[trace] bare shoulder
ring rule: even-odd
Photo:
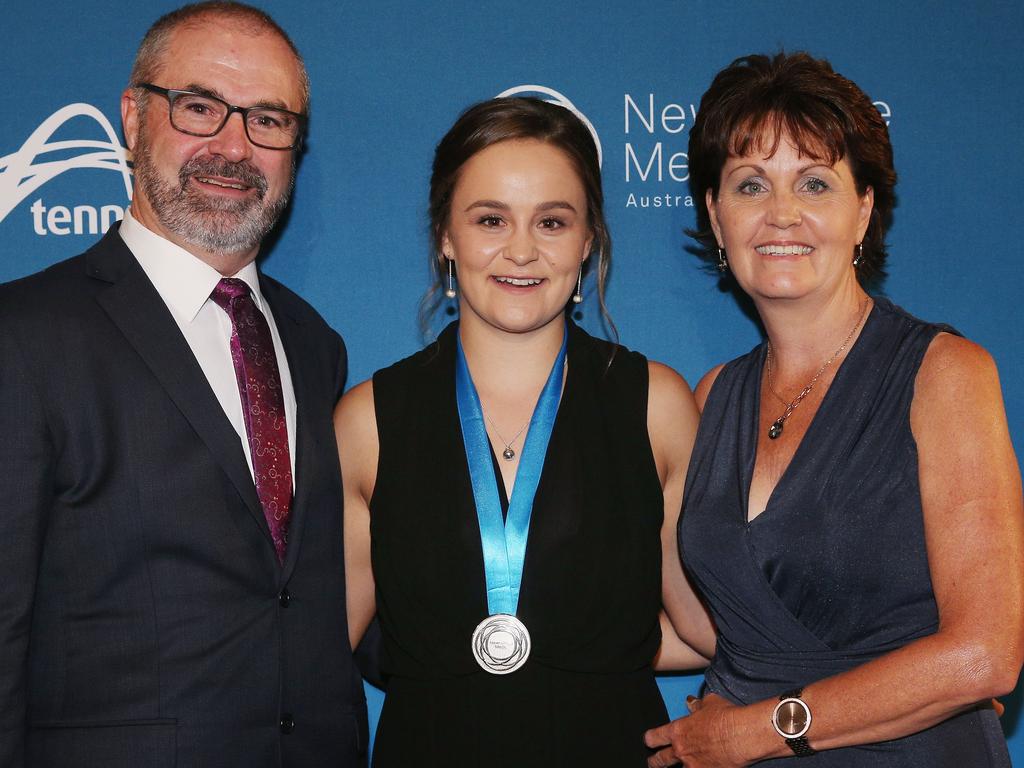
[[[918,376],[919,380],[947,372],[960,374],[991,375],[995,373],[995,364],[990,354],[981,346],[965,338],[949,333],[939,333],[932,341],[926,353]]]
[[[649,387],[652,394],[656,392],[660,394],[683,396],[692,396],[689,385],[681,375],[672,368],[662,363],[649,360],[648,365]]]
[[[922,493],[927,515],[929,509],[954,508],[969,500],[1000,495],[999,488],[1019,487],[1019,472],[1012,445],[996,367],[990,354],[979,345],[951,334],[939,334],[930,344],[917,374],[911,410],[911,428],[918,448]],[[1019,498],[1019,490],[1003,494]]]
[[[914,409],[918,411],[931,405],[961,402],[965,404],[996,395],[1000,399],[998,374],[994,360],[982,346],[961,337],[947,333],[941,333],[933,339],[926,352],[915,381]]]
[[[696,409],[692,392],[686,380],[671,367],[655,361],[648,361],[649,387],[649,413],[655,416],[667,416],[673,420],[684,418],[696,417]]]
[[[341,399],[335,409],[334,419],[336,429],[339,433],[361,428],[368,420],[372,425],[375,421],[373,385],[372,378],[357,385],[348,391]]]
[[[706,373],[698,383],[694,393],[698,410],[702,412],[708,395],[713,385],[719,374],[724,367],[724,363],[715,366]]]
[[[647,418],[649,435],[656,462],[663,482],[675,472],[684,471],[696,432],[699,416],[693,396],[685,379],[671,368],[660,363],[649,361],[649,389]]]

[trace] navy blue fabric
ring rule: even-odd
[[[296,392],[296,480],[288,553],[279,565],[241,444],[176,323],[115,228],[87,253],[0,289],[0,522],[4,534],[0,557],[0,714],[0,765],[4,768],[299,767],[365,765],[367,719],[361,680],[348,650],[342,549],[342,488],[331,416],[345,379],[345,350],[341,340],[304,301],[274,281],[261,277],[261,289],[276,320]]]
[[[706,677],[707,689],[741,705],[759,701],[850,669],[937,630],[938,616],[928,568],[918,476],[917,452],[909,421],[916,374],[933,336],[953,328],[921,322],[883,298],[876,305],[829,389],[792,460],[761,514],[747,523],[747,501],[756,452],[761,382],[766,343],[724,366],[706,401],[688,476],[678,540],[685,563],[707,601],[720,632],[717,652]],[[991,708],[968,712],[910,737],[879,744],[821,752],[801,765],[877,768],[919,766],[961,768],[1010,765],[1000,725]]]

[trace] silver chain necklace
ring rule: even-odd
[[[772,348],[770,340],[767,347],[766,364],[767,378],[770,391],[785,407],[785,412],[768,427],[768,437],[773,440],[777,439],[782,434],[785,422],[812,390],[819,378],[847,347],[864,319],[869,301],[867,296],[863,301],[857,319],[843,343],[822,365],[808,383],[792,401],[787,401],[779,395],[775,388],[772,375]]]
[[[500,441],[505,447],[502,453],[502,457],[509,462],[515,458],[516,453],[512,446],[515,442],[526,429],[530,422],[526,423],[519,429],[511,440],[507,441],[505,439],[498,430],[493,421],[485,414],[484,415],[487,421]]]

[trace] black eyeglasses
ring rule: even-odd
[[[280,150],[299,149],[306,120],[306,115],[277,108],[262,106],[242,107],[231,105],[218,98],[185,90],[167,89],[148,83],[137,83],[136,87],[164,96],[169,102],[169,116],[172,127],[185,134],[202,137],[211,137],[221,131],[233,113],[240,112],[247,137],[252,144],[267,149]]]

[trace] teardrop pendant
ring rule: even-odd
[[[506,447],[502,453],[503,458],[509,461],[513,460],[516,454],[514,450],[510,446],[506,446]]]
[[[781,418],[774,421],[768,430],[768,437],[773,440],[778,438],[783,433],[784,422],[782,418]]]

